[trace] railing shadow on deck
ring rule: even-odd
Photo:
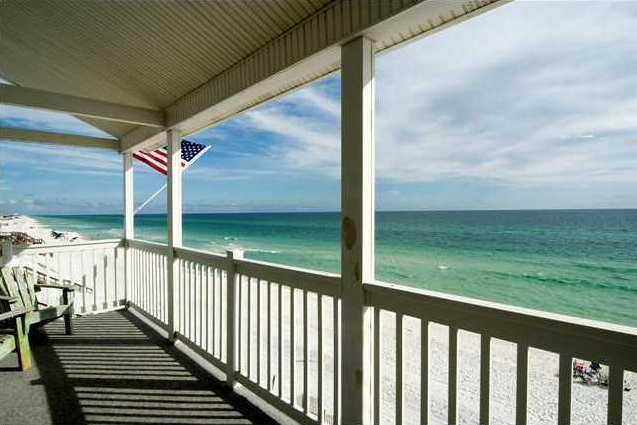
[[[274,423],[268,416],[228,389],[175,348],[166,344],[160,336],[130,312],[116,311],[78,318],[74,324],[74,335],[65,336],[63,323],[52,322],[42,330],[32,332],[31,342],[37,379],[33,380],[33,372],[20,384],[13,383],[10,390],[18,392],[12,396],[28,400],[35,386],[43,386],[48,404],[48,420],[42,417],[42,406],[33,409],[33,423],[74,424],[119,423],[131,424],[152,423],[179,423],[188,424],[211,423]],[[20,423],[30,414],[22,412]],[[10,415],[6,420],[12,422]]]

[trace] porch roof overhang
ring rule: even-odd
[[[6,0],[0,6],[0,76],[14,86],[0,85],[0,103],[71,113],[114,137],[112,143],[122,152],[165,144],[167,129],[178,129],[182,135],[192,134],[257,105],[323,77],[340,68],[340,45],[362,34],[375,41],[375,51],[381,52],[444,28],[504,3],[509,0],[390,0],[379,2],[344,0],[281,0],[262,2],[245,0],[193,2],[129,0],[79,2],[67,0],[25,2],[16,0]],[[103,141],[84,140],[94,147],[108,142]],[[39,141],[46,141],[46,133],[38,132]],[[16,134],[3,129],[1,136]]]

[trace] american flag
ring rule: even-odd
[[[150,152],[144,151],[134,152],[133,157],[143,162],[162,174],[167,175],[167,151],[166,147],[163,147]],[[211,147],[184,140],[181,140],[181,163],[184,170],[191,165]]]

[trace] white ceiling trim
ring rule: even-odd
[[[96,118],[140,125],[163,128],[165,124],[165,112],[163,111],[136,107],[69,95],[50,92],[36,89],[5,84],[0,84],[0,103],[11,105],[60,112],[86,117]]]

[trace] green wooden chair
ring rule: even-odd
[[[25,308],[19,308],[0,314],[0,360],[14,351],[17,351],[20,370],[24,371],[30,368],[31,364],[31,357],[27,331],[26,330],[26,317],[31,311],[31,309]],[[18,297],[10,297],[0,296],[0,302],[7,304],[12,304],[18,301]]]
[[[43,325],[60,317],[64,317],[66,335],[72,335],[72,317],[74,313],[73,303],[75,287],[71,286],[37,284],[34,274],[21,268],[16,268],[3,267],[0,271],[1,276],[0,283],[0,296],[19,298],[13,303],[0,303],[0,313],[14,310],[22,308],[33,309],[26,316],[26,332],[28,333],[31,327],[38,327]],[[43,288],[50,288],[62,290],[62,304],[54,306],[47,306],[37,301],[36,292]]]

